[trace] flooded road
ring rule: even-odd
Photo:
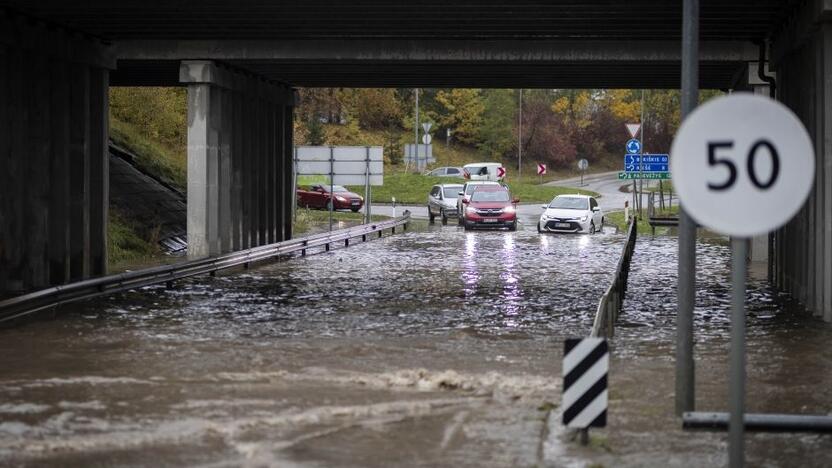
[[[539,236],[528,221],[519,232],[466,232],[455,226],[418,226],[404,234],[305,258],[295,258],[232,275],[196,278],[177,284],[175,289],[151,288],[63,308],[55,317],[0,331],[0,465],[253,466],[581,466],[595,462],[611,466],[709,465],[722,462],[725,444],[723,434],[682,433],[672,415],[675,238],[639,238],[628,296],[613,348],[610,429],[594,432],[592,446],[583,449],[568,441],[559,428],[560,370],[563,338],[587,335],[598,299],[609,283],[624,237],[611,231],[593,236]],[[749,324],[749,367],[755,378],[771,381],[761,387],[749,385],[751,410],[790,410],[805,397],[807,411],[820,411],[829,400],[819,395],[829,388],[830,354],[818,344],[831,336],[830,327],[782,311],[783,299],[751,285],[750,292],[766,304]],[[702,409],[724,409],[727,332],[726,309],[727,248],[717,242],[700,243],[701,281],[697,354]],[[753,443],[773,465],[789,466],[790,446],[808,466],[830,453],[829,438],[813,436],[774,436],[775,445]],[[782,400],[783,376],[791,376],[800,394]],[[786,369],[808,351],[816,357],[800,368]],[[759,366],[764,357],[775,351],[783,357]],[[806,369],[821,373],[800,376]]]

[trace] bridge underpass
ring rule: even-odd
[[[202,66],[233,70],[256,81],[265,81],[278,88],[291,86],[393,86],[632,87],[678,87],[680,53],[671,50],[679,45],[680,5],[652,10],[656,6],[640,2],[623,2],[620,6],[590,2],[583,14],[563,15],[561,23],[552,23],[560,6],[578,9],[587,2],[563,3],[541,13],[540,5],[522,3],[509,9],[484,1],[479,7],[496,7],[503,16],[485,16],[475,21],[468,12],[451,9],[445,29],[396,31],[393,25],[409,23],[417,8],[371,16],[356,33],[354,24],[345,27],[347,15],[339,16],[330,4],[307,4],[312,13],[288,10],[257,10],[257,2],[250,2],[246,21],[213,4],[188,11],[146,1],[143,13],[93,2],[77,8],[57,8],[53,2],[6,2],[27,14],[82,31],[113,44],[109,50],[118,67],[110,73],[111,83],[121,85],[177,84],[214,91],[215,82],[182,80],[180,72],[202,60]],[[765,2],[745,3],[703,2],[700,86],[727,89],[747,88],[748,62],[756,62],[759,49],[752,41],[766,39],[775,46],[769,67],[778,72],[778,94],[803,118],[817,143],[819,178],[804,214],[774,236],[772,263],[779,287],[791,290],[816,313],[829,313],[823,305],[829,296],[829,191],[830,161],[828,105],[817,105],[817,98],[829,99],[829,10],[820,2]],[[223,220],[220,200],[228,187],[208,168],[194,186],[213,187],[216,203],[207,202],[198,213],[205,214],[204,231],[214,233],[214,249],[234,247],[233,233],[224,238],[219,228],[212,232],[211,220]],[[206,145],[212,152],[223,131],[194,133],[195,143],[188,156],[197,164],[204,161]],[[192,102],[191,110],[216,129],[228,121],[206,99]],[[153,336],[154,328],[144,326],[157,320],[164,322],[164,308],[135,306],[149,312],[141,326],[131,331],[141,338]],[[490,55],[489,50],[466,50],[463,39],[472,37],[497,42],[503,46],[503,56]],[[362,358],[367,355],[411,352],[400,347],[356,348],[358,340],[346,346]],[[508,351],[494,356],[507,356],[506,368],[522,367],[522,358],[541,343],[534,342],[513,355]],[[328,28],[316,27],[315,7],[329,6],[334,18]],[[546,375],[556,366],[544,361],[551,353],[543,352],[528,373]],[[519,58],[523,42],[538,41],[538,54]],[[129,347],[128,341],[93,342],[90,349]],[[243,386],[279,379],[268,375],[243,376]],[[251,25],[251,18],[285,17],[288,23]],[[251,353],[243,353],[231,361],[252,371],[269,366],[245,365]],[[298,342],[300,348],[315,348],[300,365],[314,366],[316,345]],[[252,144],[268,145],[268,131],[247,137]],[[244,443],[236,445],[246,456],[267,456]],[[301,441],[319,432],[304,429],[288,439]],[[194,397],[191,401],[170,401],[193,408],[209,403]],[[96,362],[74,376],[104,371]],[[647,17],[642,29],[618,27]],[[421,362],[429,362],[454,349],[440,349]],[[308,369],[289,374],[289,380],[307,378]],[[644,55],[626,56],[621,50],[623,44]],[[156,344],[164,345],[164,324],[159,325]],[[5,42],[4,52],[19,46],[18,38]],[[371,418],[360,423],[346,422],[378,427],[379,421]],[[348,42],[356,48],[343,51],[335,42]],[[379,30],[378,37],[362,37],[365,30]],[[358,13],[374,13],[371,6],[358,6]],[[331,355],[343,350],[336,345],[326,349]],[[232,116],[232,143],[238,133]],[[189,14],[202,15],[199,22],[191,21]],[[24,283],[25,290],[45,283]],[[488,335],[479,344],[487,352]],[[59,407],[59,402],[47,401],[40,404]],[[75,442],[71,431],[64,445]],[[454,427],[453,419],[439,428]],[[584,55],[569,55],[571,47]],[[316,50],[312,39],[325,46]],[[197,291],[217,286],[195,286]],[[284,371],[278,364],[268,370]],[[370,414],[379,407],[360,410]],[[796,35],[791,29],[810,32]],[[91,329],[80,323],[82,333]],[[196,309],[205,312],[205,302]],[[539,26],[518,28],[518,24]],[[258,343],[269,347],[268,339]],[[246,41],[235,45],[228,40]]]

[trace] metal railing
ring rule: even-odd
[[[616,267],[615,276],[611,284],[601,298],[597,308],[590,337],[613,336],[615,323],[621,310],[626,290],[631,260],[635,247],[637,232],[637,223],[634,217],[631,217],[628,228],[626,241],[623,250]]]
[[[171,287],[173,281],[185,278],[240,266],[247,267],[253,263],[300,251],[302,255],[306,255],[308,249],[322,247],[328,252],[333,244],[341,243],[348,247],[351,240],[359,238],[366,242],[374,233],[380,238],[385,230],[390,230],[393,235],[400,225],[405,231],[410,220],[410,213],[406,211],[402,216],[385,221],[357,226],[239,251],[214,257],[128,272],[52,287],[0,301],[0,323],[20,318],[30,314],[66,303],[147,286],[164,283]]]

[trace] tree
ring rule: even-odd
[[[517,105],[513,90],[503,89],[489,89],[484,92],[484,106],[483,119],[478,134],[479,142],[477,146],[490,160],[499,160],[513,148],[515,143],[514,133]]]
[[[457,141],[467,144],[472,144],[477,142],[485,108],[480,89],[464,89],[456,88],[449,90],[441,90],[437,92],[435,98],[442,112],[434,118],[442,129],[451,129]]]
[[[570,138],[563,116],[552,111],[548,94],[537,92],[530,92],[524,100],[523,107],[523,131],[521,143],[525,157],[530,160],[547,163],[554,167],[563,167],[568,166],[575,160],[576,149]]]
[[[404,114],[399,98],[395,89],[381,88],[355,88],[343,90],[339,97],[339,101],[347,114],[352,116],[358,120],[359,126],[363,129],[383,129],[398,126],[400,121]]]

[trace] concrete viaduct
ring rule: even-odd
[[[199,2],[147,0],[93,0],[71,3],[55,0],[0,0],[0,199],[0,292],[13,293],[102,275],[106,268],[108,86],[188,86],[188,232],[192,256],[206,256],[290,238],[293,86],[323,87],[679,88],[682,80],[682,0],[436,1],[389,2],[310,0],[301,3],[260,0],[206,0]],[[794,221],[754,246],[755,255],[769,259],[771,280],[828,321],[832,318],[832,0],[689,0],[699,5],[698,66],[691,76],[700,87],[773,93],[802,119],[815,141],[818,172],[810,198]]]

